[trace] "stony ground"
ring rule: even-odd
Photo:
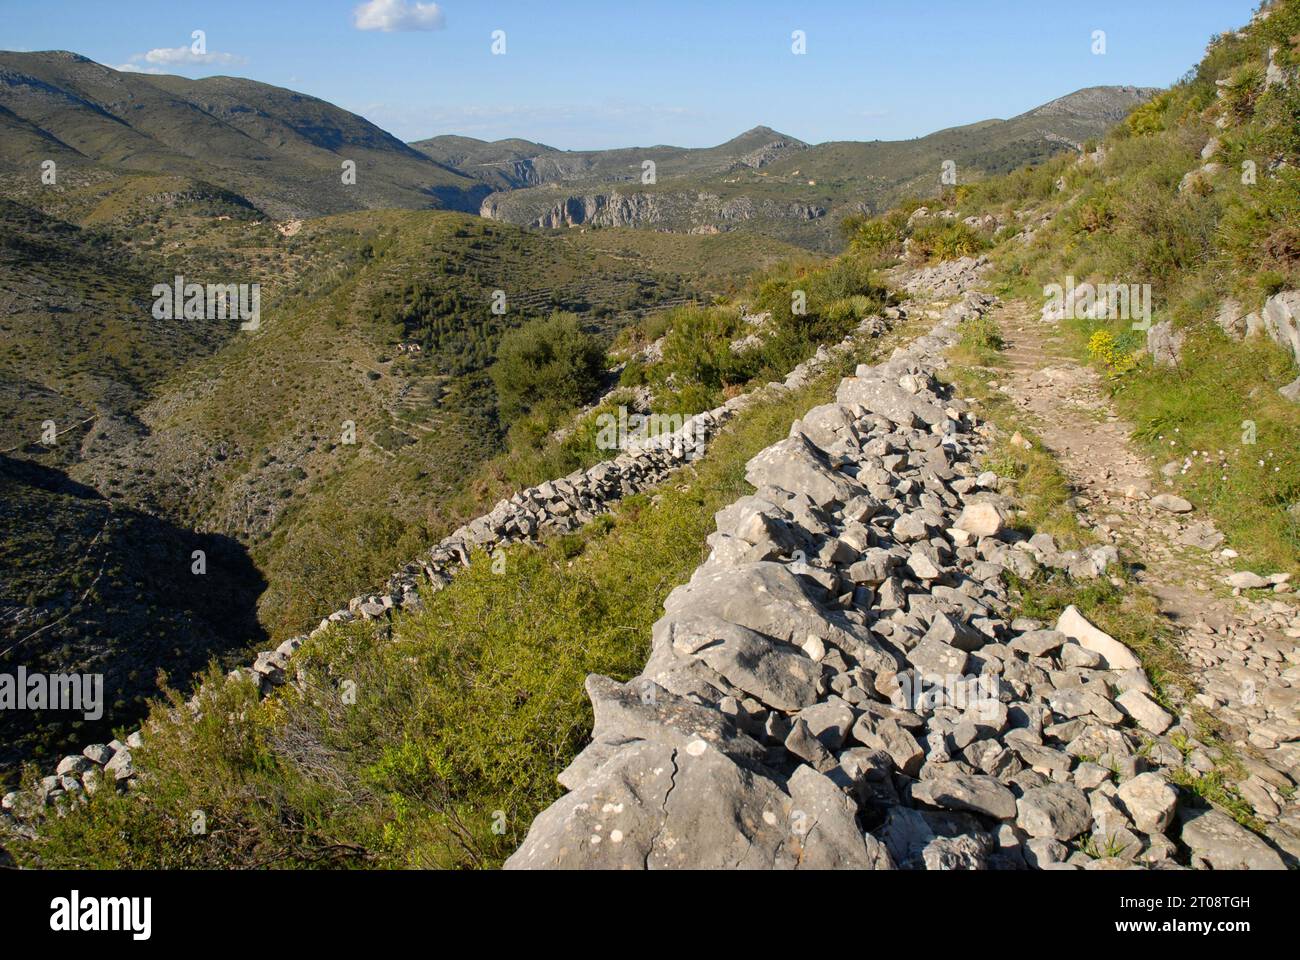
[[[1300,807],[1293,792],[1300,775],[1300,605],[1286,580],[1254,590],[1235,588],[1226,581],[1234,573],[1233,554],[1211,521],[1171,493],[1172,480],[1194,452],[1182,450],[1174,437],[1170,449],[1180,451],[1169,463],[1151,464],[1129,442],[1132,426],[1117,417],[1098,374],[1067,357],[1057,331],[1023,303],[1004,304],[995,314],[1006,344],[996,385],[1026,414],[1072,484],[1079,519],[1135,566],[1135,579],[1154,597],[1187,661],[1190,676],[1200,690],[1188,707],[1200,706],[1223,726],[1218,734],[1231,751],[1229,774],[1242,777],[1236,787],[1279,848],[1300,856]],[[1197,749],[1187,760],[1194,769],[1207,773],[1221,760],[1213,750]]]
[[[980,321],[992,305],[969,273],[957,272],[941,293],[960,302],[915,302],[908,309],[940,321],[928,334],[841,382],[834,402],[807,411],[785,439],[752,458],[745,475],[756,491],[718,513],[709,559],[667,599],[644,672],[626,684],[593,675],[586,685],[596,713],[591,743],[558,778],[570,792],[539,816],[507,867],[974,869],[1282,869],[1294,851],[1295,713],[1294,612],[1285,580],[1249,577],[1249,596],[1233,598],[1215,530],[1151,477],[1090,371],[1063,359],[1040,320],[1015,303],[994,313],[1010,340],[998,383],[1023,409],[1074,484],[1080,524],[1096,530],[1098,542],[1071,551],[1007,523],[1019,497],[1015,484],[982,467],[1006,431],[985,420],[936,377],[965,323]],[[1134,651],[1067,607],[1053,624],[1021,617],[1005,574],[1024,579],[1053,570],[1078,586],[1110,576],[1127,591],[1157,596],[1189,664],[1177,693],[1155,690]],[[1121,553],[1144,567],[1135,586],[1118,577]],[[1255,816],[1221,785],[1234,778]]]

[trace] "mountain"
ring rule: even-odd
[[[42,160],[82,172],[89,168],[179,175],[228,189],[277,220],[380,207],[475,209],[486,190],[476,181],[440,165],[359,116],[312,97],[254,81],[229,77],[199,79],[120,72],[64,50],[28,53],[0,52],[0,174],[37,179]],[[356,163],[356,184],[343,184],[343,162]]]
[[[489,142],[461,136],[439,136],[406,145],[363,118],[313,97],[254,81],[222,76],[198,80],[117,71],[70,52],[0,53],[0,192],[61,217],[80,221],[96,207],[151,206],[161,197],[237,207],[280,221],[365,209],[389,208],[461,210],[527,227],[625,226],[683,233],[751,232],[823,252],[839,248],[838,224],[846,214],[875,212],[906,195],[938,192],[940,164],[955,161],[959,183],[996,174],[1070,150],[1099,135],[1154,91],[1130,87],[1095,87],[1070,94],[1008,120],[988,120],[906,141],[834,142],[812,145],[762,125],[709,149],[664,145],[572,152],[518,138]],[[53,209],[38,175],[44,160],[56,161],[60,178],[80,188],[81,209]],[[343,164],[355,162],[355,184],[343,183]],[[169,177],[165,184],[140,182],[142,177]]]
[[[741,166],[756,168],[808,148],[804,142],[760,126],[716,147],[697,149],[663,145],[591,151],[565,151],[524,140],[512,139],[491,142],[456,136],[440,136],[410,144],[436,161],[501,190],[564,182],[641,182],[645,160],[656,163],[656,177],[678,177],[719,173]]]
[[[907,195],[938,193],[942,163],[954,161],[959,183],[1001,173],[1083,145],[1098,136],[1156,91],[1142,87],[1096,87],[1078,91],[1008,120],[987,120],[904,141],[830,142],[812,146],[762,126],[716,147],[699,150],[665,147],[567,153],[514,140],[490,144],[475,140],[472,159],[462,138],[436,138],[412,144],[441,162],[461,162],[463,171],[499,189],[483,201],[481,215],[522,225],[547,228],[583,224],[642,227],[683,232],[753,231],[818,250],[833,250],[839,245],[838,224],[847,213],[875,213]],[[640,174],[644,160],[656,161],[656,182],[643,185]]]

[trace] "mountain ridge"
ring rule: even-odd
[[[838,247],[838,221],[853,213],[873,213],[909,195],[938,193],[942,164],[952,161],[962,182],[1000,172],[1070,149],[1079,149],[1156,92],[1150,87],[1098,86],[1075,91],[1006,120],[990,119],[939,130],[921,137],[895,141],[830,141],[811,145],[761,124],[713,148],[625,148],[609,151],[557,152],[530,159],[523,177],[485,176],[483,180],[500,188],[484,199],[480,214],[520,225],[544,228],[582,225],[647,227],[678,232],[716,232],[751,230],[828,253]],[[435,157],[441,157],[439,137],[412,144]],[[637,174],[643,161],[655,160],[654,181],[646,183]],[[548,165],[559,173],[548,176]]]
[[[180,174],[234,190],[277,219],[383,206],[473,209],[482,190],[473,180],[439,165],[364,118],[315,97],[252,80],[222,76],[199,79],[118,71],[66,50],[35,53],[0,52],[0,129],[6,131],[0,151],[0,171],[29,170],[48,158],[79,168],[102,167],[117,171]],[[361,171],[354,184],[343,183],[341,164],[351,159]],[[47,156],[50,145],[57,144],[57,156]]]

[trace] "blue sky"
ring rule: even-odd
[[[1081,87],[1102,84],[1169,85],[1199,60],[1209,36],[1248,22],[1256,0],[806,0],[802,3],[725,0],[446,0],[437,4],[400,0],[213,0],[0,0],[0,49],[69,49],[106,64],[195,76],[230,74],[297,89],[360,113],[405,140],[455,132],[490,139],[516,135],[569,149],[658,144],[709,146],[762,123],[812,143],[835,139],[902,139],[990,117],[1009,117]],[[190,50],[193,30],[204,30],[207,54],[200,58]],[[505,33],[505,55],[492,54],[492,33]],[[792,32],[806,36],[806,54],[792,53]],[[1091,52],[1096,30],[1105,31],[1105,54]]]

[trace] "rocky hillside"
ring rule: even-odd
[[[415,142],[410,145],[440,163],[484,182],[499,191],[554,183],[573,182],[641,183],[644,161],[654,161],[657,176],[674,177],[719,174],[741,167],[757,169],[807,150],[807,143],[760,125],[716,147],[695,149],[664,146],[585,151],[566,151],[528,141],[513,139],[491,142],[450,135]]]
[[[352,213],[275,232],[315,267],[291,275],[258,337],[236,339],[149,390],[129,465],[165,476],[131,495],[188,489],[218,517],[248,520],[286,630],[234,671],[218,659],[186,695],[153,704],[139,729],[33,768],[0,802],[0,858],[40,867],[336,867],[1035,869],[1281,869],[1300,865],[1300,565],[1299,192],[1300,0],[1275,0],[1240,31],[1213,39],[1201,64],[1167,92],[1124,91],[1134,108],[1094,144],[1052,131],[1053,122],[1114,124],[1122,108],[1093,90],[1008,121],[943,132],[947,140],[896,152],[901,190],[908,156],[936,164],[966,145],[986,175],[847,223],[848,250],[831,262],[781,264],[713,302],[625,317],[613,291],[651,265],[667,292],[690,296],[726,269],[683,282],[673,257],[745,250],[743,229],[702,237],[583,227],[551,235],[449,213]],[[96,591],[139,592],[164,621],[202,634],[212,611],[148,591],[192,531],[112,524],[92,492],[27,462],[15,473],[14,498],[67,513],[59,524],[27,523],[14,566],[60,537],[88,556],[43,603],[66,656],[90,657],[77,610]],[[776,145],[766,130],[745,162],[619,191],[619,197],[717,196],[815,204],[806,193],[865,145]],[[484,366],[498,337],[539,360],[524,375],[591,374],[583,398],[549,409],[541,392],[520,407],[497,457],[473,445],[501,432]],[[507,331],[480,308],[505,271],[513,300],[542,313],[559,299],[614,337],[617,383],[578,359],[599,356],[574,318],[553,319],[568,339]],[[457,141],[434,145],[519,182],[565,172],[532,164],[545,148]],[[629,413],[674,426],[655,441],[603,439],[602,416],[624,425]],[[517,190],[608,199],[579,179]],[[357,408],[365,445],[333,441],[337,422]],[[43,225],[18,245],[74,242],[69,231]],[[206,193],[194,200],[234,216],[238,200]],[[572,213],[601,217],[611,203],[582,199]],[[205,469],[189,470],[178,450],[206,449]],[[144,257],[125,215],[116,240]],[[138,568],[121,569],[120,544],[141,554]],[[180,257],[201,249],[179,226]]]
[[[962,183],[1083,146],[1154,91],[1123,87],[1088,88],[1009,120],[988,120],[904,142],[840,142],[811,145],[761,125],[715,147],[692,149],[661,145],[594,151],[566,151],[518,139],[488,142],[448,134],[406,145],[359,116],[293,91],[227,76],[198,80],[115,71],[73,53],[54,52],[0,53],[0,191],[64,219],[51,191],[38,189],[40,164],[50,159],[82,193],[80,208],[129,207],[141,197],[141,176],[172,178],[170,184],[152,184],[148,201],[205,198],[250,209],[280,221],[360,209],[433,207],[473,212],[526,227],[621,226],[686,233],[753,232],[822,252],[840,248],[839,223],[848,214],[874,213],[905,195],[938,193],[940,164],[954,162]],[[355,182],[344,183],[342,165],[355,164]],[[654,180],[643,179],[647,160],[654,164]]]
[[[787,396],[795,400],[827,372],[834,371],[866,341],[883,331],[900,312],[889,308],[886,317],[865,317],[847,337],[830,349],[824,346],[788,372],[783,382],[770,383],[726,399],[721,405],[689,418],[670,435],[635,444],[611,460],[517,493],[488,513],[456,531],[395,574],[382,594],[362,595],[322,620],[308,635],[289,639],[273,650],[263,651],[252,665],[223,678],[220,672],[210,673],[199,693],[189,701],[189,711],[178,714],[161,704],[154,717],[166,727],[170,718],[196,722],[207,715],[257,722],[263,708],[274,713],[286,704],[281,695],[307,694],[302,706],[319,702],[310,692],[320,678],[300,682],[316,647],[352,634],[366,646],[382,635],[389,636],[398,619],[407,625],[402,630],[419,630],[418,622],[440,623],[444,596],[458,618],[467,614],[483,627],[509,626],[509,618],[482,618],[464,603],[481,568],[482,551],[491,552],[493,567],[505,549],[540,539],[546,549],[571,550],[566,535],[598,536],[610,527],[597,518],[625,499],[632,516],[643,512],[637,494],[661,482],[680,466],[709,461],[713,442],[729,440],[718,428],[747,418],[753,422],[739,427],[741,434],[770,426],[753,416]],[[136,780],[160,785],[150,752],[163,746],[162,728],[148,725],[124,740],[92,744],[80,754],[70,754],[35,785],[35,792],[17,791],[5,797],[4,808],[20,818],[19,834],[27,836],[34,817],[38,822],[47,803],[59,808],[70,802],[132,802],[131,795],[101,789],[105,779],[123,789]],[[210,862],[238,862],[251,851],[242,839],[232,848],[221,844],[206,851],[158,848],[166,863],[191,862],[193,853]],[[299,764],[299,736],[285,727],[286,741],[276,734],[267,743],[275,755],[265,771],[276,778]],[[441,703],[444,692],[457,704],[483,717],[486,705],[475,703],[476,697],[454,692],[455,678],[446,674],[432,685],[409,670],[411,680]],[[569,708],[553,709],[546,705],[552,689],[567,703],[571,692],[548,683],[539,688],[528,712],[539,711],[549,724],[568,723]],[[434,842],[419,849],[419,856],[446,857],[439,844],[458,830],[444,812],[437,812]],[[209,714],[208,697],[243,696],[253,693],[255,710]],[[142,849],[130,854],[117,843],[102,851],[109,861],[144,863],[150,855]],[[680,560],[694,556],[696,548],[689,538],[661,538],[660,542]],[[367,705],[406,699],[393,689],[384,695],[366,679],[361,685]],[[229,833],[230,838],[247,837],[254,849],[268,842],[262,825]],[[527,668],[539,649],[529,640],[528,653],[508,656],[511,669]],[[479,655],[466,649],[457,676],[472,677]],[[174,743],[185,751],[207,749],[193,730]],[[164,781],[182,791],[202,786],[207,779],[168,778]],[[353,810],[344,819],[368,831],[372,814]],[[625,637],[629,632],[599,618],[585,618],[582,628],[612,628]],[[168,799],[151,808],[163,818],[156,825],[165,830],[172,804]],[[474,682],[473,688],[494,699],[507,688]],[[531,596],[554,611],[558,609],[537,583]],[[480,856],[477,838],[470,847],[450,852],[457,858]],[[359,847],[351,843],[335,846],[335,856],[350,858]],[[445,788],[460,794],[473,784],[458,777]],[[283,717],[294,727],[301,721],[316,724],[293,709]],[[621,577],[619,564],[599,565],[616,579]],[[455,801],[428,795],[439,811]],[[360,741],[387,751],[382,739],[367,737]],[[208,745],[237,743],[224,732]],[[314,840],[308,835],[300,852],[307,857]],[[227,776],[217,771],[226,761],[218,760],[211,771],[222,781]],[[560,662],[548,657],[548,671],[554,676]],[[403,725],[388,724],[388,733],[402,735]],[[544,754],[531,754],[528,763],[546,762]],[[538,552],[527,547],[511,563]],[[637,547],[637,564],[643,566],[646,550]],[[508,693],[518,704],[530,694]],[[353,799],[381,799],[366,792]],[[342,777],[349,782],[355,773],[349,769]],[[584,644],[578,652],[585,658],[590,652]],[[491,574],[495,584],[506,585],[504,580]],[[312,739],[326,731],[306,733]]]
[[[592,152],[564,152],[508,140],[493,144],[440,137],[413,144],[441,161],[469,163],[462,171],[483,178],[498,190],[482,203],[481,215],[522,225],[547,228],[590,224],[598,226],[621,225],[682,232],[754,231],[823,251],[839,248],[838,223],[850,213],[875,213],[907,195],[929,196],[940,192],[939,172],[944,161],[954,162],[960,182],[999,173],[1075,149],[1101,134],[1156,91],[1128,87],[1097,87],[1079,91],[1008,120],[989,120],[901,142],[833,142],[811,146],[761,126],[725,144],[704,150],[659,147]],[[655,183],[642,183],[642,163],[655,161]],[[525,175],[502,180],[501,170],[519,167]]]

